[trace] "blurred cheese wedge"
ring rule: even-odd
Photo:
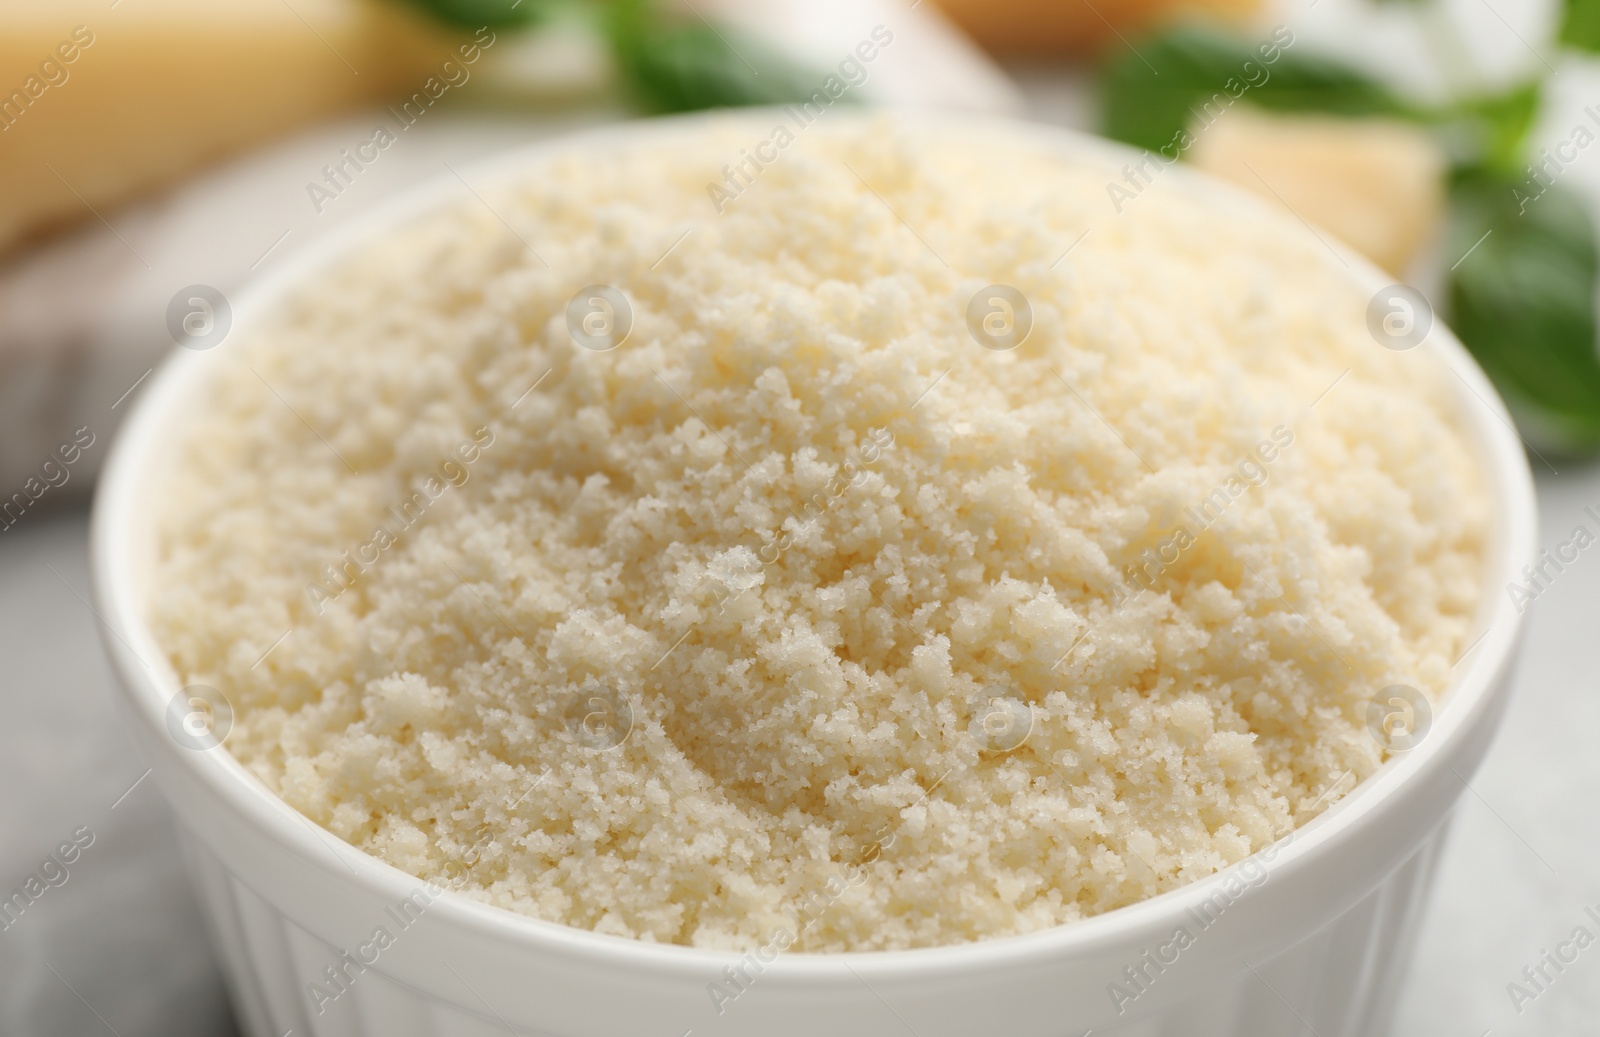
[[[1119,33],[1130,37],[1176,17],[1193,16],[1242,20],[1262,9],[1262,0],[937,0],[938,6],[977,42],[994,52],[1047,54],[1090,52],[1117,42]]]
[[[1444,210],[1446,157],[1430,135],[1413,125],[1382,119],[1269,114],[1240,105],[1204,129],[1195,128],[1196,143],[1188,155],[1193,164],[1291,209],[1301,219],[1323,228],[1392,273],[1402,276],[1435,234]]]
[[[243,147],[335,111],[417,88],[449,53],[456,39],[428,22],[408,4],[387,0],[8,0],[0,6],[0,251],[33,232],[78,219],[172,180],[209,158]]]

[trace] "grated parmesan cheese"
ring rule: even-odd
[[[1112,910],[1209,874],[1272,843],[1334,802],[1385,758],[1366,725],[1368,701],[1395,683],[1440,694],[1476,611],[1488,505],[1443,369],[1428,351],[1381,349],[1366,332],[1367,297],[1297,221],[1209,209],[1162,181],[1119,216],[1105,199],[1112,168],[1053,155],[1020,136],[843,117],[805,129],[717,215],[707,193],[742,147],[770,136],[769,115],[689,123],[652,137],[567,149],[510,181],[394,228],[294,289],[269,322],[216,351],[217,377],[172,475],[153,620],[181,678],[221,689],[238,716],[226,746],[291,805],[339,837],[407,871],[516,912],[636,939],[723,948],[884,949],[937,945],[1032,931]]]

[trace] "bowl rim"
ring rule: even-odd
[[[1537,555],[1537,520],[1532,475],[1509,412],[1484,374],[1447,326],[1438,320],[1420,350],[1432,351],[1462,382],[1455,399],[1495,505],[1476,629],[1482,632],[1463,654],[1427,740],[1392,758],[1317,817],[1247,859],[1147,899],[1080,920],[1021,934],[925,948],[828,952],[786,951],[764,968],[775,979],[837,978],[843,970],[862,979],[917,979],[1094,955],[1107,946],[1165,931],[1253,860],[1275,871],[1297,869],[1336,850],[1342,834],[1399,809],[1395,794],[1452,765],[1445,756],[1492,712],[1520,637],[1523,618],[1497,589]],[[145,620],[135,561],[150,519],[142,477],[175,431],[183,399],[205,378],[208,353],[173,347],[131,406],[97,483],[90,532],[92,582],[106,645],[123,695],[184,775],[226,803],[244,821],[304,861],[393,902],[412,894],[424,881],[337,838],[290,807],[225,750],[181,751],[163,732],[165,707],[181,685]],[[290,254],[235,293],[232,333],[270,311],[284,293],[361,244],[411,218],[465,200],[464,185],[501,183],[562,153],[587,147],[633,144],[690,132],[707,122],[747,126],[756,134],[783,109],[755,108],[633,120],[563,133],[421,181]],[[747,952],[658,943],[606,934],[528,916],[447,889],[430,903],[429,916],[477,935],[596,962],[698,981],[743,958]],[[901,111],[894,118],[927,130],[984,135],[1056,157],[1103,162],[1109,170],[1150,154],[1079,131],[1018,119]],[[1289,228],[1293,221],[1245,191],[1178,163],[1162,178],[1167,189]],[[1375,292],[1395,279],[1329,236],[1323,241],[1359,286]],[[881,115],[833,112],[827,133]]]

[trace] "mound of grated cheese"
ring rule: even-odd
[[[1016,131],[956,129],[838,113],[771,147],[773,115],[725,117],[567,147],[388,230],[300,283],[266,320],[206,355],[216,374],[173,467],[152,616],[179,677],[220,689],[237,714],[226,748],[318,826],[398,867],[503,908],[604,933],[720,949],[894,950],[1036,931],[1130,904],[1239,862],[1327,808],[1386,758],[1366,723],[1372,697],[1399,683],[1437,699],[1474,623],[1489,507],[1449,375],[1432,349],[1386,350],[1367,331],[1368,296],[1312,232],[1286,215],[1197,201],[1170,172],[1129,200],[1119,158],[1061,157]],[[610,350],[577,341],[605,323],[628,336]],[[1013,349],[984,337],[1029,325]]]

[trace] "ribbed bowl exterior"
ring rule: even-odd
[[[474,994],[470,981],[439,961],[437,987],[425,990],[385,971],[382,956],[363,973],[346,966],[349,990],[318,1012],[311,982],[332,993],[324,971],[344,950],[316,935],[254,890],[201,840],[185,832],[185,852],[218,949],[223,958],[242,1026],[248,1037],[281,1037],[288,1032],[325,1037],[470,1037],[499,1035],[579,1037],[592,1031],[552,1030],[541,1017],[538,998],[493,1005]],[[1268,961],[1243,964],[1230,976],[1148,1016],[1131,1007],[1126,1018],[1093,1026],[1093,1034],[1119,1037],[1293,1037],[1313,1032],[1321,1037],[1376,1037],[1387,1032],[1392,1008],[1419,925],[1445,833],[1441,827],[1385,881],[1328,925]],[[711,1028],[716,1017],[707,998],[702,1021],[687,1016],[677,1030],[669,1019],[637,1032],[679,1037],[687,1031],[768,1034],[767,1030]],[[859,1033],[893,1034],[898,1024],[886,1005],[866,1005]],[[1089,1027],[1078,1025],[1068,1016],[1050,1037],[1082,1037]],[[1109,996],[1084,1015],[1102,1016],[1112,1002]]]

